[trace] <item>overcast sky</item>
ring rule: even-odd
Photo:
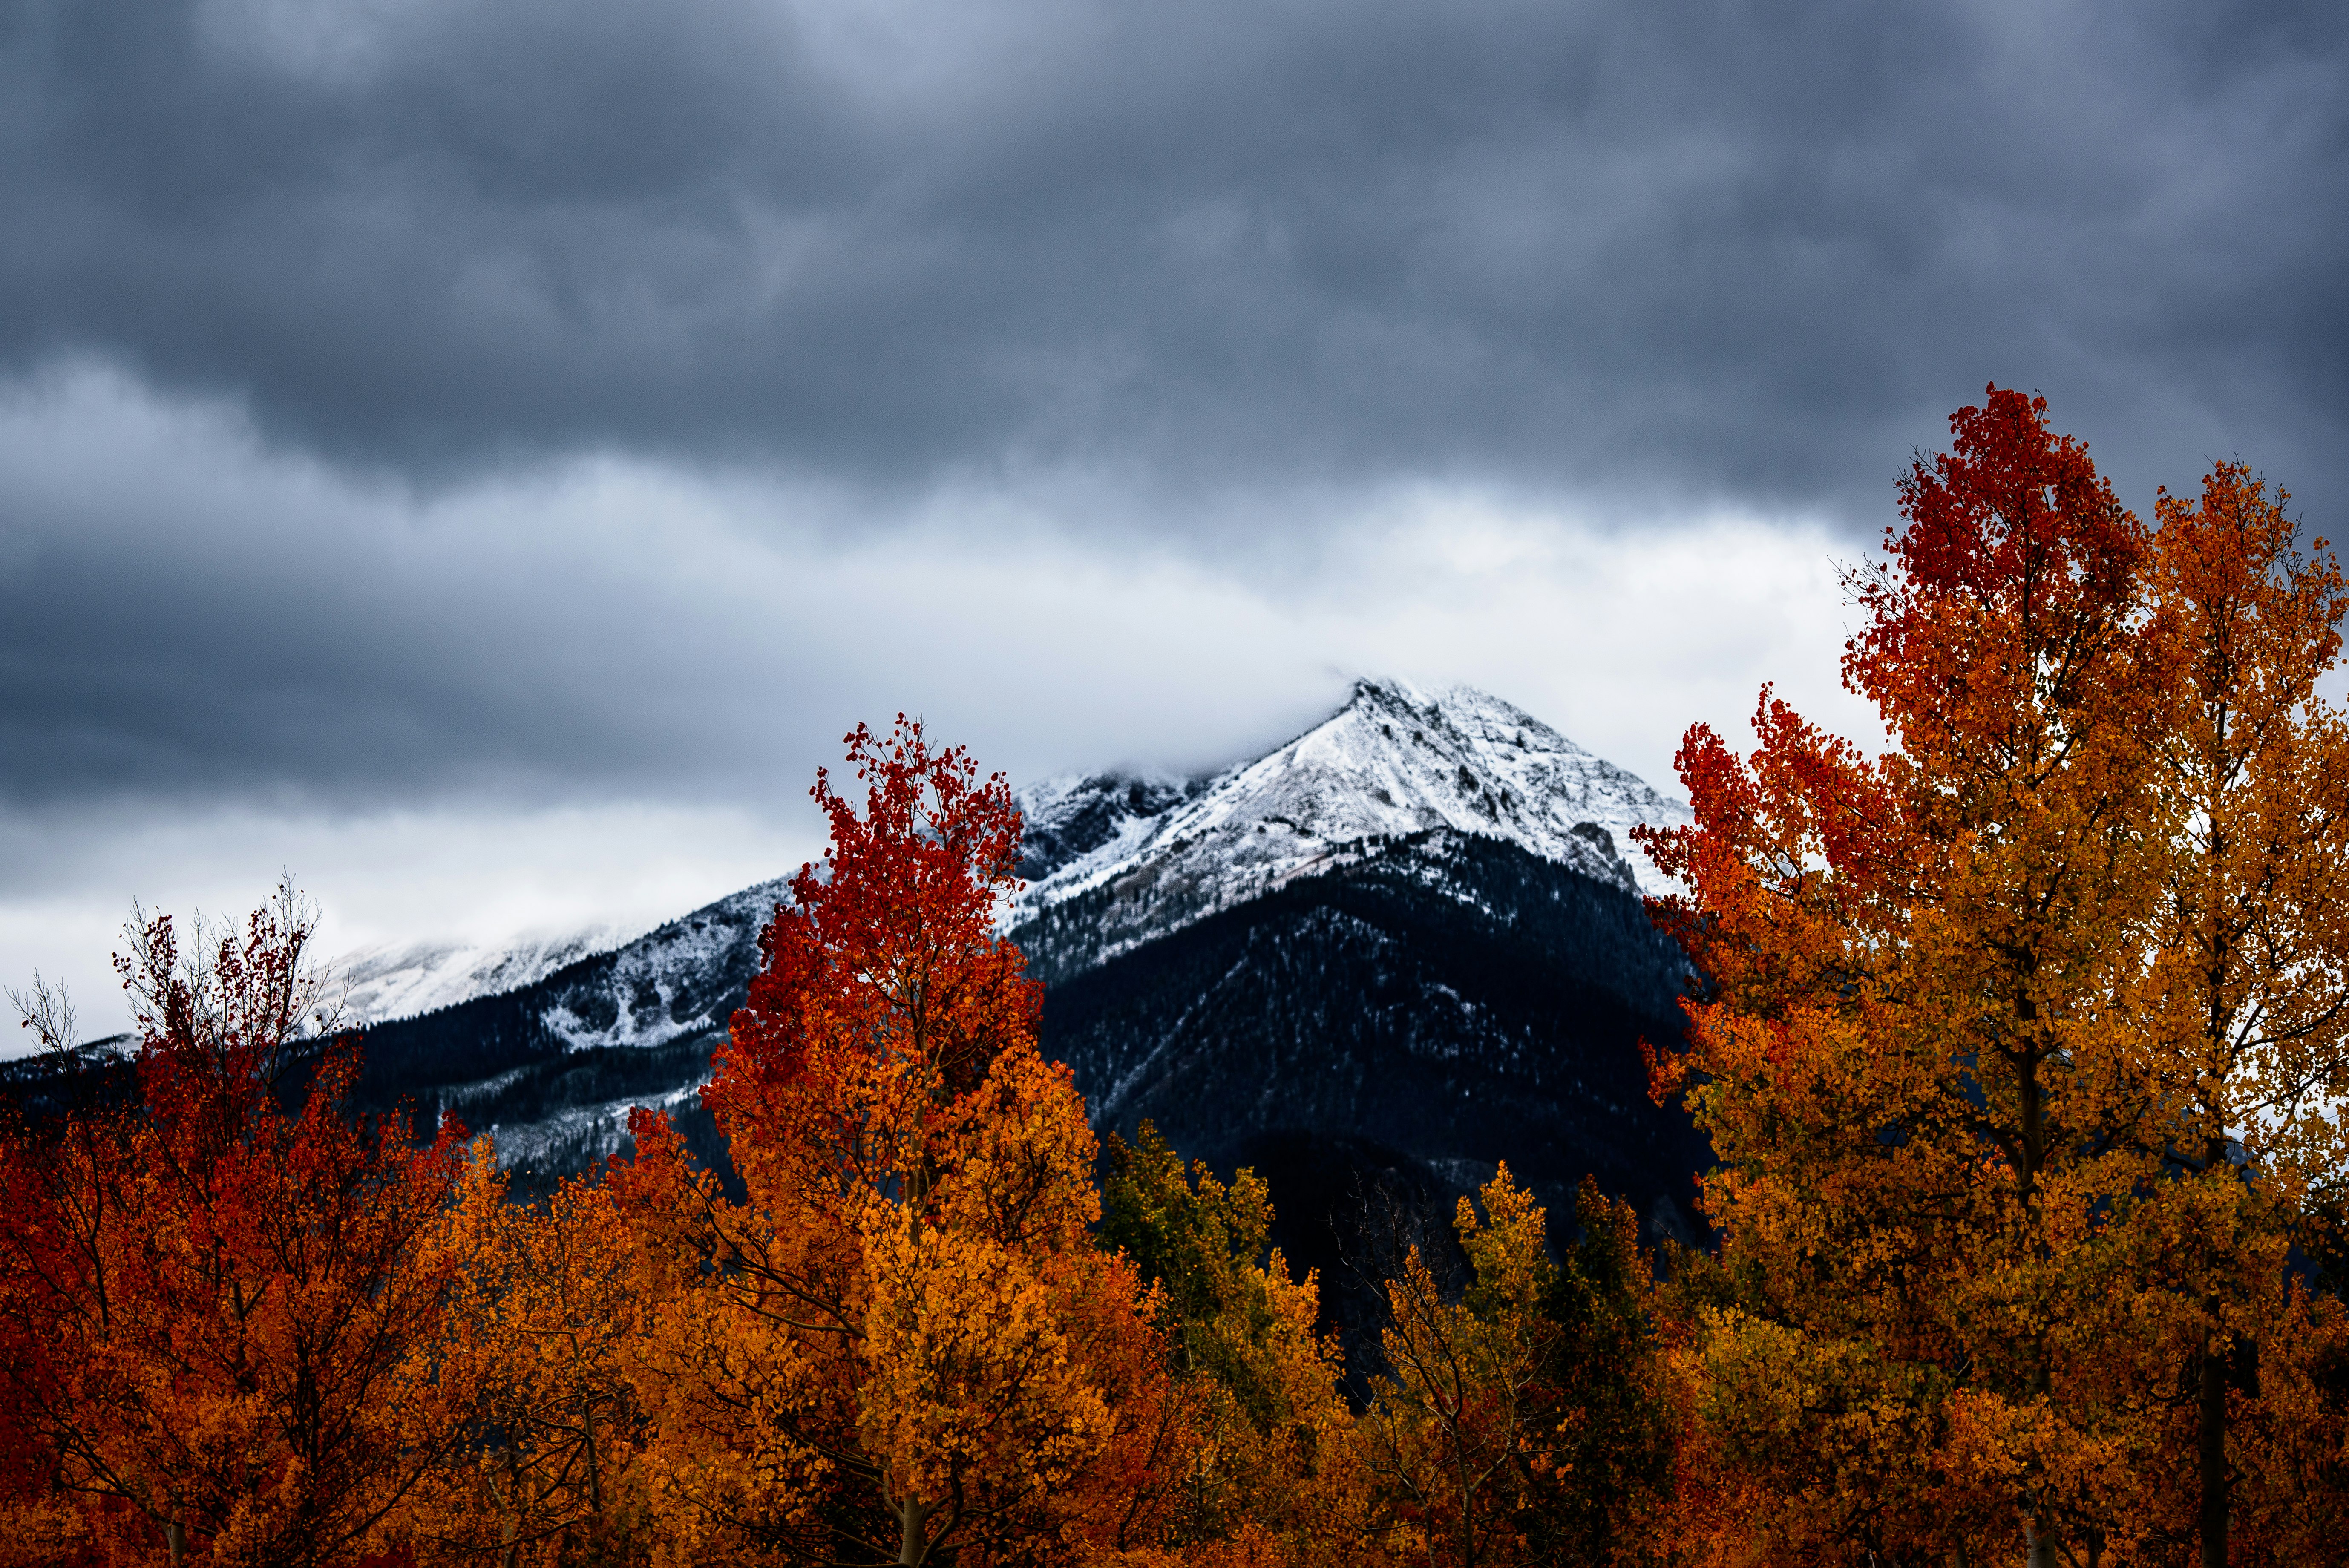
[[[1663,786],[1686,723],[1741,721],[1765,678],[1832,723],[1859,721],[1833,676],[1846,616],[1834,566],[1874,549],[1901,469],[1987,381],[2042,390],[2140,511],[2221,457],[2248,459],[2336,532],[2349,480],[2349,12],[2333,4],[1619,0],[9,0],[0,32],[0,981],[65,975],[95,1028],[119,1019],[104,962],[129,903],[238,911],[289,869],[325,903],[335,944],[661,919],[818,851],[804,788],[852,722],[912,709],[1015,778],[1126,761],[1198,769],[1255,752],[1319,717],[1361,672],[1478,683]]]

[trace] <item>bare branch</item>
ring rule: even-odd
[[[73,1053],[79,1046],[76,1014],[64,984],[50,985],[36,969],[29,993],[21,993],[12,987],[5,992],[8,1002],[19,1016],[19,1026],[33,1030],[43,1051],[64,1055]]]

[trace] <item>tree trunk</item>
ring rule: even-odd
[[[1461,1568],[1475,1568],[1476,1561],[1473,1491],[1463,1433],[1456,1424],[1452,1435],[1454,1453],[1458,1460],[1457,1469],[1460,1492]]]
[[[593,1402],[583,1390],[579,1399],[584,1434],[591,1513],[600,1520],[602,1515],[602,1501],[598,1457],[596,1447]]]
[[[2026,1550],[2026,1568],[2057,1568],[2058,1558],[2053,1534],[2039,1528],[2038,1512],[2041,1498],[2033,1495],[2022,1511]],[[2048,1397],[2053,1387],[2044,1340],[2034,1340],[2033,1346],[2033,1369],[2030,1385],[2032,1393],[2044,1400]]]
[[[2227,1568],[2230,1518],[2226,1449],[2227,1409],[2226,1365],[2206,1332],[2199,1370],[2199,1452],[2200,1492],[2199,1528],[2202,1568]]]
[[[2057,1568],[2057,1559],[2052,1537],[2043,1533],[2036,1528],[2035,1514],[2027,1511],[2023,1517],[2023,1528],[2026,1549],[2026,1568]]]
[[[522,1485],[518,1469],[518,1457],[512,1445],[509,1444],[504,1450],[509,1479],[501,1495],[492,1479],[492,1492],[500,1499],[501,1533],[500,1568],[517,1568],[520,1547]]]
[[[916,1568],[925,1562],[929,1542],[926,1534],[926,1522],[934,1510],[909,1497],[895,1504],[901,1524],[901,1543],[898,1563],[902,1568]]]

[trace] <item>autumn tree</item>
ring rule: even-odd
[[[2160,1474],[2182,1345],[2203,1387],[2238,1327],[2229,1300],[2291,1301],[2271,1220],[2305,1164],[2238,1161],[2225,1132],[2238,1116],[2292,1123],[2339,1074],[2323,984],[2302,1006],[2285,993],[2339,974],[2325,879],[2340,799],[2328,718],[2310,682],[2332,656],[2338,581],[2293,562],[2277,517],[2246,530],[2241,480],[2226,475],[2196,516],[2167,502],[2158,537],[2119,505],[2078,444],[2048,429],[2044,402],[1998,389],[1952,418],[1953,449],[1911,468],[1883,567],[1851,578],[1865,623],[1847,647],[1846,684],[1877,704],[1890,745],[1875,758],[1810,726],[1764,690],[1750,758],[1697,726],[1678,758],[1697,822],[1646,842],[1689,892],[1657,907],[1700,969],[1685,1057],[1658,1063],[1659,1089],[1684,1087],[1721,1159],[1704,1200],[1723,1237],[1721,1297],[1696,1309],[1711,1409],[1706,1444],[1772,1475],[1779,1505],[1744,1522],[1769,1554],[1936,1560],[2021,1533],[2030,1563],[2123,1560],[2158,1548]],[[2322,1138],[2304,1121],[2273,1145],[2313,1150]]]
[[[2295,1300],[2285,1256],[2303,1214],[2341,1183],[2349,1153],[2335,1106],[2349,1070],[2349,724],[2319,687],[2337,666],[2349,593],[2323,539],[2304,554],[2284,502],[2240,464],[2219,464],[2195,498],[2160,496],[2149,568],[2150,641],[2170,697],[2156,735],[2165,856],[2141,1026],[2168,1124],[2161,1129],[2173,1173],[2137,1216],[2170,1291],[2172,1356],[2190,1390],[2193,1477],[2173,1491],[2197,1500],[2191,1526],[2206,1568],[2227,1563],[2233,1474],[2262,1469],[2229,1440],[2238,1409],[2258,1408],[2256,1369],[2265,1361],[2272,1380],[2291,1378],[2284,1363],[2319,1336]]]
[[[1130,1256],[1157,1295],[1159,1325],[1191,1408],[1187,1449],[1164,1457],[1182,1482],[1171,1540],[1198,1562],[1231,1560],[1269,1563],[1363,1560],[1371,1544],[1368,1479],[1349,1439],[1351,1418],[1340,1391],[1344,1366],[1333,1336],[1316,1334],[1319,1284],[1312,1272],[1293,1280],[1281,1253],[1268,1243],[1274,1215],[1264,1181],[1245,1167],[1224,1183],[1201,1161],[1185,1162],[1146,1119],[1131,1143],[1111,1134],[1100,1242]]]
[[[335,1037],[318,972],[308,962],[316,910],[286,884],[240,932],[203,930],[184,954],[169,916],[135,916],[118,962],[138,1022],[140,1105],[76,1110],[53,1126],[11,1128],[0,1148],[0,1420],[33,1453],[50,1499],[75,1515],[75,1535],[100,1555],[299,1564],[342,1563],[361,1555],[440,1451],[434,1388],[401,1377],[411,1349],[438,1324],[448,1279],[425,1258],[424,1241],[455,1188],[455,1129],[415,1148],[404,1119],[357,1119],[346,1110],[358,1060],[355,1041]],[[61,1008],[38,1003],[27,1012],[51,1050],[69,1051]]]
[[[1540,1561],[1558,1568],[1587,1568],[1640,1560],[1668,1481],[1672,1458],[1671,1419],[1667,1406],[1662,1347],[1656,1331],[1652,1262],[1639,1245],[1638,1216],[1627,1202],[1606,1195],[1588,1175],[1578,1189],[1575,1213],[1578,1233],[1567,1245],[1540,1297],[1544,1346],[1532,1445],[1549,1458],[1530,1491],[1528,1537]]]
[[[1559,1458],[1549,1445],[1556,1425],[1546,1408],[1556,1392],[1544,1382],[1554,1332],[1541,1307],[1557,1274],[1547,1251],[1546,1212],[1502,1168],[1474,1201],[1461,1198],[1453,1226],[1472,1274],[1464,1294],[1454,1295],[1422,1245],[1410,1243],[1385,1290],[1390,1318],[1381,1338],[1387,1371],[1371,1380],[1371,1397],[1358,1438],[1389,1507],[1394,1546],[1408,1558],[1454,1568],[1529,1562],[1529,1510]]]
[[[1043,1062],[1034,1041],[1040,989],[992,927],[999,898],[1011,887],[1019,820],[1000,775],[984,780],[960,748],[934,749],[918,723],[903,719],[886,738],[860,727],[847,741],[865,797],[861,812],[820,773],[813,792],[832,828],[824,863],[803,868],[761,941],[763,963],[706,1093],[748,1193],[738,1204],[688,1166],[677,1135],[657,1118],[639,1117],[636,1159],[607,1178],[639,1240],[633,1280],[650,1318],[636,1387],[649,1426],[646,1462],[678,1550],[698,1556],[765,1553],[793,1562],[1034,1562],[1144,1546],[1157,1535],[1165,1488],[1154,1462],[1180,1414],[1131,1263],[1093,1246],[1095,1143],[1066,1068]]]

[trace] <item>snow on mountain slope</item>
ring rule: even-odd
[[[1364,841],[1445,829],[1501,839],[1630,892],[1661,892],[1668,883],[1628,836],[1633,825],[1675,826],[1691,820],[1687,806],[1582,748],[1516,707],[1467,686],[1429,693],[1398,680],[1361,680],[1339,713],[1268,756],[1197,782],[1105,774],[1073,783],[1062,779],[1020,792],[1030,823],[1030,885],[1013,900],[1006,926],[1017,928],[1080,896],[1092,906],[1109,895],[1102,917],[1133,929],[1109,950],[1157,935],[1364,851]]]
[[[1157,772],[1131,773],[1113,771],[1089,776],[1062,775],[1024,787],[1016,793],[1025,820],[1020,875],[1032,882],[1123,836],[1131,841],[1136,826],[1195,796],[1208,780]]]
[[[362,949],[336,961],[333,969],[346,986],[345,1014],[357,1026],[416,1017],[460,1003],[531,987],[591,956],[607,959],[545,1009],[543,1026],[576,1047],[615,1045],[653,1046],[684,1034],[722,1026],[731,1004],[718,1005],[716,1016],[704,1016],[708,975],[755,967],[756,935],[788,895],[787,878],[755,884],[640,934],[606,925],[495,944],[441,941]],[[571,995],[583,986],[595,995],[592,1004]]]
[[[342,956],[332,966],[347,988],[344,1007],[350,1022],[360,1026],[419,1015],[480,996],[498,994],[530,985],[582,958],[618,947],[630,934],[605,924],[568,933],[532,935],[503,943],[423,942],[367,947]]]
[[[656,1047],[689,1035],[722,1031],[758,966],[758,934],[773,917],[776,905],[790,901],[788,878],[761,882],[670,922],[617,949],[609,963],[563,985],[540,1013],[541,1025],[573,1049],[614,1047]]]
[[[759,934],[790,893],[787,881],[763,882],[697,909],[616,948],[585,955],[518,988],[379,1024],[368,1031],[362,1093],[370,1109],[413,1104],[429,1126],[443,1112],[454,1113],[467,1127],[494,1133],[501,1160],[557,1177],[583,1169],[620,1146],[632,1106],[678,1109],[710,1076],[712,1049],[724,1040],[731,1016],[743,1003],[759,963]]]

